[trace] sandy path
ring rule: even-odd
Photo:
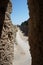
[[[14,65],[31,65],[31,59],[30,50],[29,52],[30,46],[29,48],[28,42],[25,37],[23,39],[22,35],[23,37],[22,32],[21,34],[19,28],[17,33],[16,34],[16,38],[17,44],[18,45],[14,44]]]

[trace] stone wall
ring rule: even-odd
[[[10,0],[0,0],[0,65],[15,65],[13,63],[14,59],[13,61],[14,57],[14,49],[15,35],[15,31],[14,27],[11,22],[10,17],[10,15],[12,7]]]
[[[29,15],[30,13],[30,17],[29,28],[29,38],[30,48],[32,59],[32,65],[43,65],[43,0],[28,0],[28,7],[30,11]]]

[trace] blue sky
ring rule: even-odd
[[[29,14],[28,16],[29,13],[27,4],[27,0],[11,0],[12,2],[12,8],[11,19],[13,23],[13,24],[17,25],[18,23],[20,26],[21,22],[23,22],[29,18]]]

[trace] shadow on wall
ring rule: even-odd
[[[2,31],[5,18],[5,14],[7,7],[9,0],[0,0],[0,39],[1,37]]]

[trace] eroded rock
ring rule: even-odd
[[[13,65],[14,53],[14,49],[15,35],[15,31],[14,27],[11,22],[10,18],[10,14],[12,9],[12,5],[10,1],[11,0],[2,0],[4,1],[1,0],[0,4],[1,2],[0,7],[0,14],[1,12],[0,17],[0,65]]]

